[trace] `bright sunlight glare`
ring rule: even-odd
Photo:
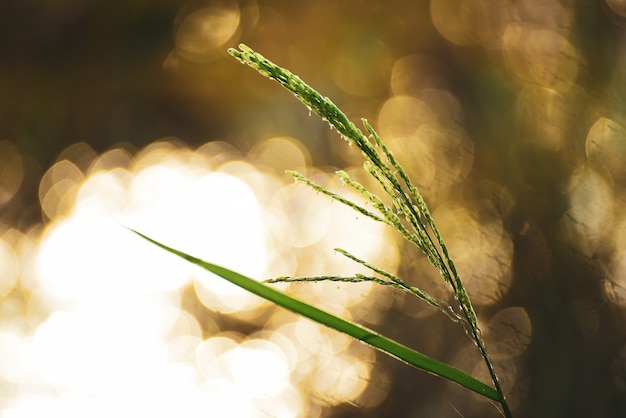
[[[100,416],[205,416],[206,412],[222,417],[317,417],[325,406],[357,401],[366,391],[375,359],[371,350],[341,335],[290,314],[138,238],[124,227],[131,227],[173,247],[259,279],[281,275],[314,274],[337,268],[346,275],[363,268],[332,252],[333,244],[350,247],[368,260],[395,271],[399,256],[383,227],[359,218],[350,210],[293,183],[267,153],[278,152],[293,159],[300,171],[313,171],[307,149],[292,137],[269,138],[252,149],[248,159],[220,141],[206,144],[193,151],[170,137],[153,143],[136,153],[120,147],[98,154],[82,142],[69,147],[44,174],[38,193],[47,224],[26,234],[6,233],[0,247],[4,295],[19,285],[30,295],[23,319],[15,314],[0,322],[0,377],[13,395],[0,403],[1,416],[16,418],[46,415],[69,417]],[[389,303],[375,303],[380,292],[369,285],[292,285],[290,292],[346,317],[376,322]],[[233,320],[259,327],[261,331],[244,337],[233,325]],[[387,383],[376,386],[377,395],[369,405],[379,404],[389,389]],[[320,174],[331,189],[344,187],[338,182],[331,184],[328,175]]]

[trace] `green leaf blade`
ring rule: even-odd
[[[501,395],[493,388],[460,370],[452,366],[429,357],[360,325],[345,320],[261,283],[226,268],[205,261],[167,246],[131,229],[131,231],[155,245],[196,265],[215,274],[228,281],[246,290],[275,304],[337,331],[344,333],[373,347],[390,356],[431,374],[445,378],[481,395],[498,402],[502,401]]]

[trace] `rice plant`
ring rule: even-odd
[[[243,44],[237,49],[228,49],[231,56],[280,84],[295,95],[311,111],[317,114],[339,132],[342,137],[360,150],[365,160],[363,165],[365,169],[380,185],[389,198],[390,205],[342,171],[336,173],[343,183],[357,191],[369,204],[371,210],[328,190],[297,172],[287,171],[293,178],[370,218],[383,223],[398,231],[404,238],[423,252],[434,267],[438,269],[443,280],[448,284],[456,302],[453,306],[446,302],[433,297],[423,290],[410,285],[395,275],[379,268],[342,249],[335,249],[338,253],[369,269],[372,275],[357,274],[351,277],[329,276],[303,277],[280,277],[261,283],[224,268],[199,259],[166,246],[138,233],[142,237],[163,248],[253,293],[312,320],[347,334],[419,369],[455,382],[498,403],[504,416],[511,417],[511,413],[477,323],[477,317],[465,287],[435,223],[419,190],[367,120],[362,120],[367,136],[349,120],[345,114],[328,98],[324,97],[291,72],[275,64]],[[361,282],[368,281],[380,285],[392,287],[412,294],[443,313],[453,321],[465,328],[466,333],[476,345],[488,369],[493,387],[449,365],[433,359],[366,328],[338,317],[272,288],[268,284],[280,282],[316,282],[321,281]]]

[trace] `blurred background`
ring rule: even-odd
[[[332,252],[340,246],[441,298],[451,299],[435,268],[391,231],[293,182],[283,171],[295,168],[335,191],[359,200],[332,175],[341,168],[368,185],[360,155],[282,88],[227,56],[226,49],[243,42],[295,73],[332,100],[355,122],[368,118],[422,189],[474,302],[487,343],[516,417],[626,417],[626,42],[626,2],[622,0],[584,1],[528,0],[404,1],[160,0],[125,2],[45,0],[0,2],[0,417],[214,416],[219,417],[498,417],[496,407],[459,387],[423,373],[240,291],[143,242],[120,225],[130,226],[176,248],[263,280],[274,276],[364,273],[361,267]],[[318,283],[278,287],[489,381],[477,351],[460,327],[412,297],[368,285]]]

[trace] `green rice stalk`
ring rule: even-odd
[[[354,203],[331,192],[299,175],[298,180],[323,193],[349,206],[371,218],[387,224],[396,229],[408,240],[416,245],[425,253],[429,260],[439,271],[444,281],[450,285],[455,299],[460,308],[467,334],[477,346],[487,366],[493,383],[500,398],[499,402],[506,417],[512,416],[503,393],[495,370],[487,352],[477,321],[476,313],[443,239],[427,206],[417,187],[412,183],[405,171],[370,124],[363,119],[364,127],[372,139],[373,143],[364,135],[330,99],[323,97],[316,91],[291,72],[275,64],[242,43],[238,49],[229,49],[228,52],[240,62],[248,65],[267,77],[276,81],[292,93],[312,111],[317,114],[339,132],[343,138],[360,149],[365,159],[364,167],[381,185],[386,193],[391,197],[394,208],[388,206],[358,183],[350,181],[347,175],[340,174],[343,180],[373,204],[382,216],[378,216]],[[412,233],[399,219],[397,213],[403,214],[407,225],[411,227]],[[428,301],[417,292],[416,296]]]

